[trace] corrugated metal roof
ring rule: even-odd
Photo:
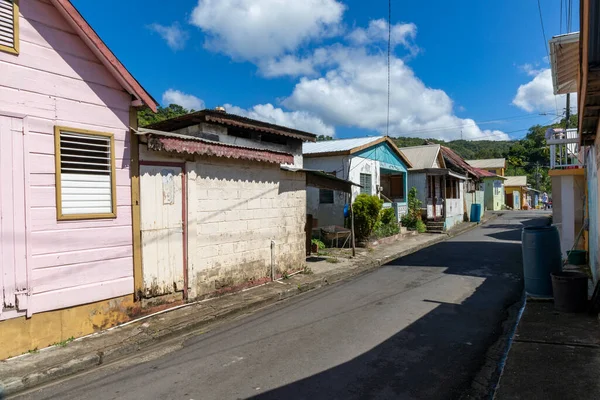
[[[383,138],[382,136],[375,136],[371,137],[367,137],[333,140],[321,141],[313,143],[304,143],[302,148],[303,154],[313,154],[349,151],[357,147],[364,146]]]
[[[505,181],[504,183],[505,187],[507,186],[511,187],[512,185],[513,187],[518,186],[522,187],[527,186],[527,176],[507,176]]]
[[[478,168],[504,168],[506,162],[505,158],[497,158],[495,159],[488,159],[470,160],[466,160],[466,162],[470,164],[472,166]]]
[[[201,138],[141,128],[137,131],[142,134],[147,134],[148,140],[147,146],[151,150],[204,155],[240,159],[266,162],[284,164],[293,164],[294,159],[292,154],[263,149],[253,148],[223,143]]]
[[[145,126],[151,129],[172,132],[190,126],[197,125],[204,122],[226,125],[268,133],[276,135],[286,136],[305,141],[316,141],[316,135],[306,132],[291,128],[256,120],[222,111],[207,109],[183,115]]]
[[[433,168],[437,157],[440,150],[440,144],[433,144],[431,145],[427,145],[407,147],[400,148],[400,150],[409,160],[412,165],[412,169],[418,169]]]

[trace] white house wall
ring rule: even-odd
[[[334,203],[330,204],[319,204],[319,188],[307,187],[306,191],[307,213],[312,215],[317,221],[317,226],[339,225],[343,225],[344,221],[343,209],[345,204],[348,203],[348,195],[340,191],[334,191]],[[349,162],[349,157],[345,156],[337,156],[333,157],[322,157],[304,158],[304,164],[305,168],[319,170],[329,173],[336,172],[336,176],[343,179],[347,179]]]

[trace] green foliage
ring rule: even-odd
[[[392,222],[385,224],[381,223],[381,220],[376,226],[373,233],[373,237],[380,238],[387,237],[398,234],[400,232],[400,228],[398,224],[393,219]]]
[[[171,104],[166,107],[158,107],[157,113],[154,113],[147,107],[139,111],[138,112],[138,123],[140,127],[142,127],[158,122],[168,119],[187,114],[196,111],[192,109],[189,110],[175,104]]]
[[[317,141],[327,141],[335,139],[331,136],[327,135],[318,135],[317,137]]]
[[[319,252],[321,250],[323,250],[327,247],[326,246],[321,240],[314,238],[311,240],[311,244],[316,244],[318,248]]]
[[[422,233],[426,232],[427,228],[425,223],[420,219],[418,219],[415,226],[416,230],[420,233]]]
[[[355,235],[358,240],[363,240],[368,239],[379,220],[379,217],[383,203],[377,196],[367,195],[369,194],[359,194],[352,206],[352,210],[354,214]]]
[[[409,229],[417,229],[418,225],[418,221],[422,223],[421,218],[421,207],[422,203],[417,197],[417,190],[414,186],[409,190],[408,197],[408,212],[401,219],[402,226],[406,227]]]
[[[395,223],[396,218],[395,217],[395,210],[392,208],[385,208],[387,209],[382,209],[380,213],[380,220],[382,225],[387,225],[393,223]]]

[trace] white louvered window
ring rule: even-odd
[[[0,51],[4,51],[16,54],[18,54],[19,46],[19,37],[18,18],[19,14],[18,9],[18,0],[0,0]]]
[[[57,180],[57,201],[58,219],[76,219],[107,218],[116,217],[116,196],[114,146],[114,139],[112,134],[57,127],[55,133]]]

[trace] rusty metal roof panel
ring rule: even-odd
[[[153,133],[148,134],[148,141],[147,145],[150,150],[192,154],[230,158],[273,163],[282,164],[294,164],[294,158],[292,154],[262,149],[258,149],[222,143],[194,137],[186,137],[182,135],[164,135]]]
[[[177,117],[151,124],[145,127],[152,129],[171,132],[180,129],[206,122],[236,127],[288,137],[304,141],[316,141],[316,135],[311,133],[270,123],[256,120],[222,111],[205,109],[205,110],[187,114]]]

